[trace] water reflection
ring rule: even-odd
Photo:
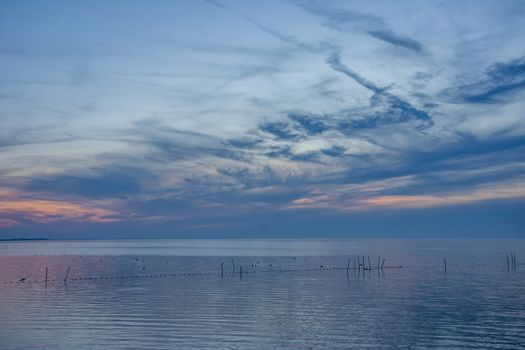
[[[99,348],[122,349],[205,349],[216,348],[247,349],[345,349],[356,347],[387,348],[486,348],[516,349],[525,347],[525,289],[523,265],[507,272],[505,253],[512,250],[523,259],[525,250],[521,242],[480,242],[458,249],[458,242],[441,242],[433,247],[426,242],[417,242],[408,246],[397,242],[360,241],[355,245],[344,246],[350,255],[385,256],[389,265],[404,265],[402,269],[363,271],[350,270],[347,277],[348,255],[318,255],[282,254],[289,256],[257,255],[200,256],[148,255],[16,256],[0,257],[0,281],[17,281],[24,276],[27,280],[22,283],[0,283],[0,349],[88,349]],[[43,283],[28,282],[43,280],[46,266],[49,280],[47,291]],[[449,259],[448,271],[444,272],[441,260],[445,254]],[[332,242],[334,253],[340,253],[341,242]],[[237,241],[229,254],[243,245]],[[231,256],[236,266],[236,273],[232,274]],[[63,281],[70,265],[67,287]],[[156,277],[120,278],[120,276],[152,276]],[[322,245],[327,252],[330,241],[325,241]],[[240,265],[244,271],[242,280],[239,275]],[[220,277],[221,262],[225,273]],[[309,242],[295,244],[309,247]],[[198,243],[190,251],[201,248]]]

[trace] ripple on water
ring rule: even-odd
[[[50,283],[46,289],[43,283],[0,284],[0,349],[174,349],[346,349],[354,347],[385,348],[450,348],[525,349],[525,270],[506,271],[506,266],[495,262],[502,252],[488,247],[449,258],[457,261],[444,273],[440,263],[442,250],[435,254],[397,247],[379,251],[377,241],[366,249],[366,243],[359,242],[359,254],[387,254],[393,265],[404,265],[403,269],[357,273],[351,269],[347,280],[346,270],[331,267],[346,267],[348,257],[340,255],[284,257],[268,256],[247,256],[234,258],[238,270],[232,276],[229,257],[211,256],[190,257],[186,256],[48,256],[0,257],[0,281],[16,281],[22,277],[42,282],[44,268],[48,267]],[[69,265],[71,271],[67,285],[62,281]],[[221,261],[225,263],[223,279],[218,273]],[[242,280],[237,272],[242,264],[244,273]],[[525,251],[518,250],[517,256],[525,256]]]

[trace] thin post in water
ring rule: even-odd
[[[384,265],[385,261],[385,258],[383,258],[381,266],[381,270],[383,270]]]
[[[47,290],[48,278],[48,269],[46,266],[45,271],[45,287]]]
[[[371,267],[370,256],[366,257],[368,258],[368,269],[371,270]]]
[[[70,266],[69,266],[67,271],[65,279],[64,278],[64,283],[67,283],[68,276],[70,271]]]
[[[221,278],[223,278],[224,268],[224,264],[222,261],[220,265],[221,269]]]
[[[445,274],[447,271],[447,262],[445,257],[444,259],[444,266]]]
[[[348,258],[347,268],[346,271],[347,279],[349,278],[349,274],[350,262],[351,258]]]
[[[509,256],[510,255],[506,254],[507,264],[507,270],[509,270],[510,269]]]
[[[232,274],[236,273],[235,272],[235,265],[234,260],[235,259],[231,258],[232,266]]]

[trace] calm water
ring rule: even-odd
[[[101,241],[0,243],[0,349],[335,349],[366,348],[407,349],[450,348],[525,349],[525,240],[426,241],[408,240],[147,240],[141,241]],[[377,266],[378,254],[386,258],[385,266],[404,266],[377,271],[346,271],[347,261],[357,255],[365,256],[366,265]],[[518,267],[507,270],[506,253],[516,252]],[[48,286],[44,284],[46,266],[48,270]],[[67,284],[62,280],[71,266]],[[447,257],[447,272],[444,271],[443,257]],[[219,269],[222,262],[224,267],[223,278]],[[232,274],[232,256],[236,273]],[[244,274],[239,275],[241,264]]]

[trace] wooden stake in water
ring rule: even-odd
[[[241,264],[239,274],[240,275],[240,279],[242,279],[242,275],[243,271],[242,266]]]
[[[384,266],[385,260],[385,259],[384,257],[381,265],[381,269],[382,271]]]
[[[368,269],[371,270],[371,265],[370,258],[368,255]]]
[[[350,262],[350,258],[348,258],[347,269],[346,268],[347,280],[349,277],[349,272]]]
[[[510,269],[509,256],[510,255],[506,254],[507,264],[507,270],[509,270]]]
[[[221,278],[223,278],[224,269],[223,268],[224,263],[222,263],[220,264],[221,270]]]
[[[380,256],[378,256],[377,266],[377,270],[379,270],[380,266]]]
[[[45,273],[45,287],[47,290],[48,278],[48,269],[46,266]]]
[[[64,283],[67,283],[68,276],[70,271],[70,266],[69,266],[67,271],[65,279],[64,278]]]
[[[231,258],[232,266],[232,274],[236,273],[235,272],[235,267],[234,260],[235,259]]]
[[[447,271],[447,262],[445,257],[444,259],[444,264],[445,274]]]

